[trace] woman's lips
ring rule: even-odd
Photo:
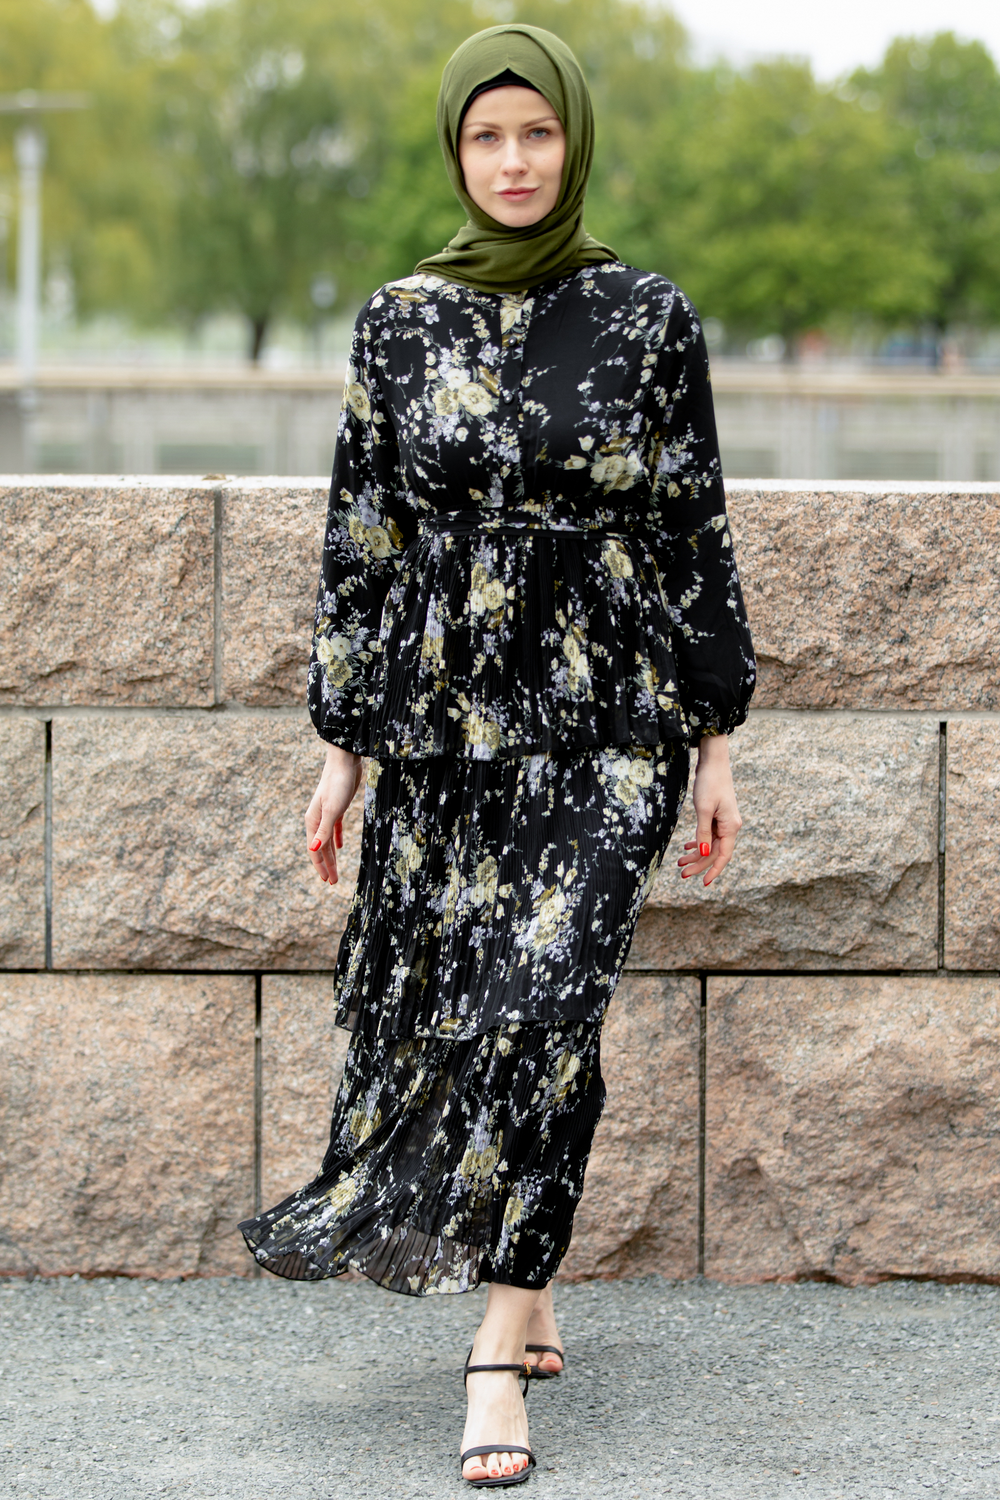
[[[521,201],[533,195],[536,189],[514,189],[502,191],[500,195],[510,201]]]

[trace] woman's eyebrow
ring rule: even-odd
[[[463,124],[463,129],[467,128],[482,129],[486,128],[493,129],[500,128],[496,123],[477,119],[471,120],[467,119]],[[540,124],[559,119],[554,113],[543,116],[523,123],[521,128],[532,128]]]

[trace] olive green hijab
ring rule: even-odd
[[[449,179],[469,219],[441,253],[423,259],[415,269],[488,292],[498,293],[527,289],[584,266],[619,259],[613,250],[590,237],[583,226],[583,207],[594,151],[594,124],[590,94],[577,60],[567,45],[550,32],[527,24],[498,25],[473,35],[457,49],[445,67],[437,107],[438,135]],[[469,98],[486,83],[509,70],[523,78],[546,99],[560,119],[566,133],[566,155],[559,197],[553,210],[536,224],[518,228],[507,227],[486,214],[467,194],[458,156],[458,134]]]

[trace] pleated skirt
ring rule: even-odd
[[[370,763],[359,879],[336,970],[339,1021],[353,1030],[324,1160],[316,1178],[283,1202],[240,1226],[250,1250],[265,1269],[293,1279],[322,1279],[356,1269],[391,1290],[414,1294],[468,1290],[486,1280],[539,1289],[552,1279],[568,1247],[591,1145],[606,1095],[600,1069],[600,1029],[634,933],[636,919],[666,851],[687,788],[688,754],[684,741],[659,746],[607,748],[490,760],[450,757]]]

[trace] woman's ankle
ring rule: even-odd
[[[488,1363],[517,1364],[524,1362],[524,1338],[512,1333],[509,1329],[488,1329],[481,1325],[474,1338],[470,1364]]]

